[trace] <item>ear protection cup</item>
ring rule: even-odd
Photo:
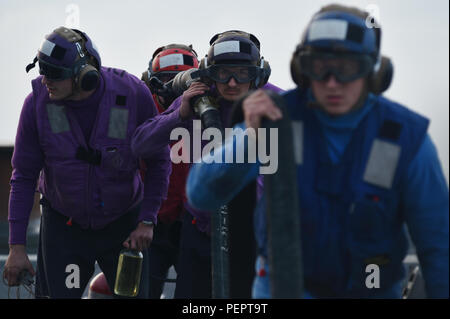
[[[200,60],[199,66],[199,70],[203,70],[207,68],[208,66],[208,55],[204,55],[206,56]],[[201,82],[202,82],[209,86],[213,85],[214,82],[210,79],[207,77],[201,77]]]
[[[307,86],[309,82],[307,78],[301,73],[301,68],[299,56],[300,54],[300,50],[296,49],[291,58],[290,67],[290,71],[292,79],[299,87],[303,87]]]
[[[297,58],[296,53],[295,51],[291,58],[290,65],[290,69],[291,77],[294,82],[297,86],[300,86],[300,77],[299,72],[300,66]]]
[[[74,69],[74,78],[75,86],[78,90],[89,91],[95,89],[99,81],[100,75],[98,71],[94,66],[95,62],[93,58],[86,48],[85,43],[84,35],[81,31],[72,29],[67,29],[71,35],[67,35],[67,40],[76,43],[80,43],[81,48],[78,52],[79,56],[79,60],[75,62]]]
[[[79,77],[75,80],[79,88],[84,91],[88,91],[92,90],[96,88],[99,81],[99,73],[95,67],[89,64],[85,64],[81,69],[79,73]]]
[[[392,81],[393,77],[394,68],[392,62],[388,57],[382,56],[378,64],[374,67],[374,71],[372,73],[369,78],[369,91],[377,95],[381,94],[388,89]]]
[[[254,86],[257,88],[260,88],[267,84],[269,78],[271,74],[271,70],[269,62],[267,61],[262,57],[260,61],[260,66],[262,61],[263,66],[260,69],[260,75],[256,78],[254,82]]]
[[[205,69],[206,69],[208,65],[207,65],[208,63],[207,62],[208,56],[206,55],[205,57],[200,60],[199,67],[200,70]]]
[[[99,81],[100,75],[98,71],[93,65],[86,63],[81,66],[79,71],[76,74],[74,80],[76,86],[79,90],[88,91],[95,89]]]
[[[149,71],[147,70],[143,72],[141,78],[142,81],[147,84],[148,87],[149,85]]]

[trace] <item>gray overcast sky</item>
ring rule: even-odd
[[[32,60],[44,36],[60,25],[73,26],[78,23],[80,29],[88,33],[100,50],[103,65],[122,68],[139,77],[147,67],[150,56],[157,47],[170,43],[191,43],[200,56],[204,56],[208,48],[209,39],[216,33],[231,29],[241,29],[255,34],[261,42],[262,55],[269,61],[272,69],[271,82],[285,89],[294,87],[289,71],[290,58],[304,28],[313,14],[331,1],[310,0],[245,1],[241,0],[214,1],[210,0],[186,1],[177,0],[155,1],[57,0],[28,1],[22,0],[0,0],[0,49],[1,53],[0,66],[1,73],[0,84],[2,103],[0,111],[0,145],[13,145],[20,111],[24,99],[31,90],[30,80],[39,74],[35,68],[27,75],[24,68]],[[445,0],[360,0],[332,1],[366,8],[372,4],[377,6],[378,12],[372,11],[378,17],[383,30],[382,53],[392,58],[395,68],[394,82],[384,95],[403,104],[431,119],[430,133],[437,146],[447,180],[449,175],[449,2]]]

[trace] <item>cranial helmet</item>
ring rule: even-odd
[[[210,46],[207,57],[207,61],[208,65],[221,64],[231,64],[229,63],[237,64],[241,63],[244,64],[257,65],[260,60],[259,42],[253,35],[253,37],[249,34],[238,31],[229,31],[215,35],[210,41]]]
[[[157,100],[159,106],[166,108],[172,103],[176,96],[174,96],[172,90],[165,86],[169,82],[179,73],[193,68],[198,69],[199,65],[197,54],[191,45],[177,44],[168,44],[170,45],[162,46],[155,50],[149,63],[148,69],[143,72],[141,78],[147,85],[154,96]]]
[[[333,56],[344,56],[358,60],[359,73],[355,73],[357,77],[369,77],[369,91],[379,94],[385,91],[390,85],[393,74],[393,67],[391,61],[386,57],[381,56],[380,52],[381,34],[381,29],[366,23],[370,17],[368,13],[355,8],[338,5],[330,5],[323,8],[313,16],[302,37],[301,41],[293,55],[291,62],[291,72],[294,82],[301,86],[308,86],[311,75],[308,69],[311,65],[311,57],[329,54]],[[353,81],[355,76],[346,78]]]
[[[255,87],[260,87],[267,83],[269,77],[271,72],[269,63],[260,56],[260,41],[252,34],[236,30],[232,30],[217,34],[210,39],[210,47],[207,56],[200,62],[200,69],[206,69],[211,66],[232,64],[239,65],[257,66],[255,77],[252,81]]]
[[[181,71],[184,71],[193,68],[198,68],[199,64],[197,54],[191,45],[175,44],[168,44],[170,45],[162,46],[155,50],[150,61],[147,71],[142,74],[142,79],[148,84],[151,77],[155,76],[161,78],[169,76],[168,78],[173,76]]]
[[[197,53],[193,50],[192,45],[187,46],[180,44],[171,44],[158,48],[153,54],[153,56],[149,64],[149,70],[152,75],[159,72],[178,72],[186,70],[192,68],[198,68],[198,64]]]
[[[50,80],[62,80],[68,78],[72,78],[77,88],[81,90],[88,91],[94,89],[97,85],[100,76],[98,71],[101,66],[101,59],[99,54],[93,43],[86,33],[77,30],[64,27],[59,27],[50,34],[45,37],[32,64],[26,67],[27,72],[34,67],[36,62],[39,62],[39,72]]]

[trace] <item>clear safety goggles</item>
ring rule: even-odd
[[[233,77],[237,83],[247,83],[252,81],[256,79],[259,74],[259,67],[252,65],[226,64],[228,65],[211,65],[206,69],[208,77],[214,81],[221,83],[228,83]]]
[[[39,60],[39,74],[44,76],[48,79],[54,81],[58,81],[66,79],[72,77],[73,73],[71,69],[59,66],[56,66],[52,64]]]
[[[304,74],[312,80],[321,81],[326,81],[332,74],[339,83],[347,83],[366,76],[373,70],[373,59],[367,55],[349,54],[316,53],[315,53],[313,54],[300,55],[300,60],[302,71]]]

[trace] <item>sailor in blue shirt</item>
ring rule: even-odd
[[[297,166],[305,292],[303,297],[324,298],[400,298],[405,271],[402,263],[408,250],[406,226],[416,247],[429,298],[449,298],[448,260],[449,206],[448,187],[442,172],[436,149],[427,132],[429,121],[420,115],[380,95],[389,87],[392,76],[392,63],[380,54],[381,29],[367,27],[365,23],[368,14],[357,9],[332,4],[324,8],[314,16],[292,58],[291,68],[294,81],[301,87],[282,94],[296,134],[301,133],[301,137],[294,138],[296,152],[301,151],[301,160]],[[258,176],[260,163],[229,164],[211,163],[207,160],[192,166],[187,185],[187,196],[192,206],[206,210],[213,210],[228,202],[247,184]],[[269,96],[258,90],[242,102],[245,122],[237,125],[241,128],[258,128],[263,117],[277,121],[282,115]],[[259,256],[256,269],[265,268],[269,272],[266,265],[267,249],[264,195],[261,195],[255,213],[255,231]],[[258,298],[271,297],[268,276],[255,276],[253,295]],[[366,286],[366,266],[376,264],[380,271],[380,285],[377,289]],[[229,149],[235,149],[245,140],[243,132],[226,142],[219,152],[225,153]],[[227,182],[224,191],[212,186]]]

